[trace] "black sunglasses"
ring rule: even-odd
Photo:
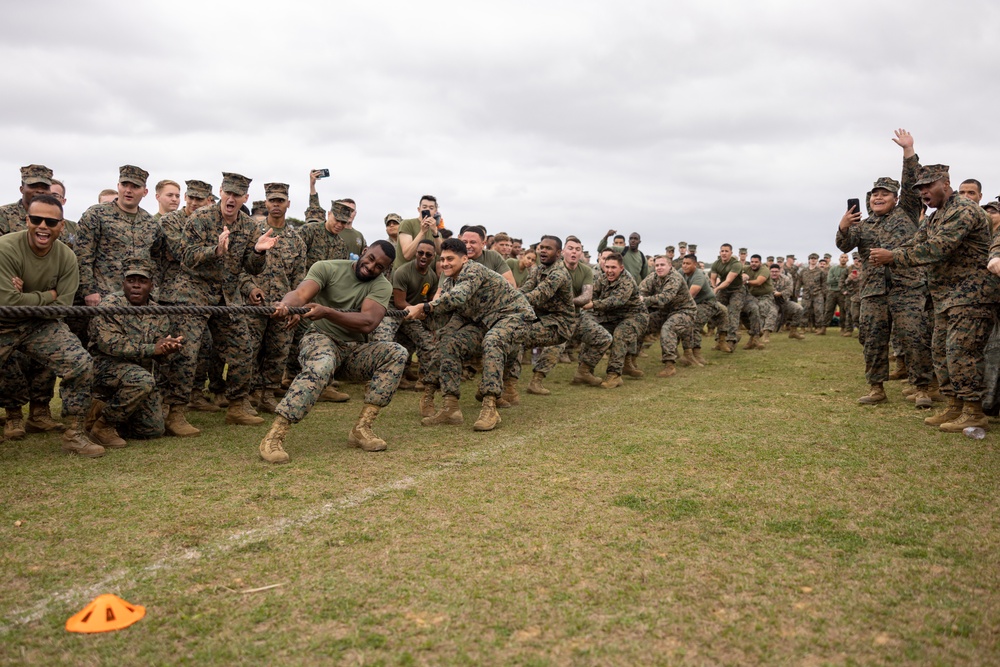
[[[36,226],[44,224],[49,227],[52,228],[56,227],[64,219],[60,218],[51,218],[42,216],[28,215],[29,221]]]

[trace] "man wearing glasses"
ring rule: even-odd
[[[59,200],[49,194],[38,194],[27,206],[27,229],[0,237],[0,306],[22,306],[71,305],[79,284],[79,271],[75,255],[69,247],[56,241],[64,228],[63,211]],[[83,431],[83,418],[89,408],[93,371],[93,360],[62,320],[20,316],[15,318],[0,318],[0,365],[7,361],[12,352],[17,350],[42,363],[62,378],[63,406],[69,420],[63,436],[63,451],[89,457],[98,457],[104,455],[104,448],[90,440]]]

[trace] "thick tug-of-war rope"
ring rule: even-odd
[[[122,306],[60,306],[56,305],[36,306],[0,306],[0,318],[16,319],[34,318],[57,319],[67,317],[85,317],[103,315],[219,315],[230,314],[254,316],[271,316],[276,309],[271,305],[251,306],[210,306],[181,304],[175,305]],[[288,307],[289,313],[302,315],[312,310],[305,307]],[[406,315],[406,310],[387,309],[386,314],[395,317],[402,317]],[[360,312],[358,311],[337,311],[341,312]]]

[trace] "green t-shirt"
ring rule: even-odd
[[[428,266],[426,274],[421,275],[417,269],[415,262],[407,262],[401,267],[393,271],[392,280],[392,286],[394,290],[400,290],[404,292],[407,303],[411,305],[428,302],[434,298],[438,282],[438,278],[432,266]]]
[[[509,268],[514,278],[516,287],[519,287],[523,284],[534,265],[528,267],[524,270],[520,270],[518,259],[514,258],[506,259],[506,264]]]
[[[569,271],[571,278],[574,298],[580,296],[585,286],[594,284],[594,277],[593,269],[587,264],[580,262],[574,270]]]
[[[756,271],[752,269],[747,264],[745,271],[751,281],[756,279],[762,275],[766,275],[766,281],[760,285],[748,285],[748,289],[750,294],[755,297],[773,294],[774,288],[773,283],[770,277],[770,270],[766,265],[762,264]]]
[[[472,260],[502,275],[510,271],[510,267],[498,252],[488,249],[484,249],[481,255],[477,258]]]
[[[737,274],[733,281],[722,291],[727,293],[732,292],[742,286],[743,282],[742,280],[743,266],[737,257],[732,257],[728,262],[724,263],[719,259],[711,265],[711,272],[716,274],[719,278],[720,283],[725,281],[729,273],[735,273]]]
[[[364,299],[370,299],[388,309],[392,291],[392,286],[384,276],[380,276],[369,282],[359,281],[354,272],[354,262],[350,260],[323,260],[312,265],[305,279],[315,282],[321,287],[314,300],[318,304],[334,309],[360,311]],[[364,334],[348,330],[328,320],[323,319],[311,323],[314,328],[336,340],[346,342],[363,342],[367,339]]]
[[[363,234],[355,229],[345,227],[338,235],[345,243],[349,252],[360,256],[362,251],[367,245]]]
[[[42,306],[50,304],[69,306],[73,304],[73,300],[79,285],[79,273],[77,259],[73,251],[59,240],[54,241],[50,250],[44,257],[39,257],[32,252],[27,237],[28,231],[19,231],[0,237],[0,306]],[[11,280],[18,276],[23,282],[23,288],[20,292],[14,288]],[[24,320],[23,316],[0,321],[10,323]],[[49,290],[55,290],[59,297],[54,300]]]
[[[717,300],[707,275],[700,268],[696,268],[691,275],[684,275],[689,288],[694,285],[700,286],[700,291],[693,297],[697,305],[709,301],[713,301]]]

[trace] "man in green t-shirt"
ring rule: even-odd
[[[747,294],[743,287],[742,275],[743,271],[743,265],[738,259],[734,257],[731,244],[725,243],[720,248],[719,257],[711,266],[710,277],[717,301],[728,308],[728,324],[726,333],[720,329],[716,348],[724,352],[732,353],[736,346],[741,313],[746,302]]]
[[[760,254],[752,254],[748,267],[744,267],[743,280],[746,285],[751,299],[756,302],[759,315],[759,321],[765,324],[761,341],[751,332],[751,340],[744,349],[759,349],[769,341],[770,330],[766,328],[766,324],[774,319],[772,312],[775,308],[773,295],[774,289],[769,267],[762,264]]]
[[[485,249],[486,229],[479,225],[465,226],[461,228],[459,237],[467,248],[469,259],[478,263],[494,271],[504,277],[512,287],[516,287],[515,279],[511,270],[501,255],[495,251]]]
[[[400,223],[399,234],[399,245],[402,252],[402,261],[409,262],[416,256],[417,246],[422,240],[430,240],[434,243],[436,253],[440,248],[442,240],[438,228],[441,218],[438,208],[437,199],[432,195],[423,195],[418,204],[418,217],[404,220]]]
[[[290,425],[303,419],[313,406],[333,375],[356,381],[369,381],[362,411],[356,424],[348,436],[348,443],[368,451],[386,450],[386,442],[374,434],[371,427],[380,409],[389,404],[403,374],[407,353],[401,345],[388,342],[367,342],[367,336],[377,328],[389,307],[392,287],[382,274],[390,270],[396,251],[388,241],[378,240],[373,243],[358,261],[334,260],[316,262],[296,289],[286,294],[275,306],[274,318],[290,320],[290,325],[297,324],[298,316],[289,316],[288,308],[310,305],[311,310],[303,316],[312,322],[312,327],[303,337],[300,344],[301,369],[275,410],[276,417],[259,448],[261,458],[271,463],[285,463],[290,459],[282,447]]]
[[[725,329],[728,317],[728,310],[718,302],[709,280],[700,267],[696,254],[690,253],[682,258],[682,270],[690,293],[695,302],[697,309],[694,325],[684,343],[685,349],[691,349],[695,362],[704,367],[708,363],[701,354],[703,327],[707,324],[715,327],[720,331]]]

